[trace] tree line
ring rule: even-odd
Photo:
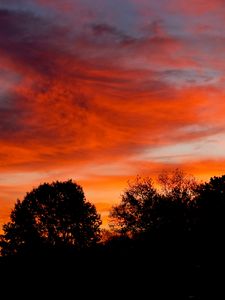
[[[19,271],[17,279],[25,266],[29,266],[29,275],[33,271],[41,270],[44,277],[43,268],[50,278],[59,274],[59,266],[65,268],[61,272],[65,276],[73,272],[73,281],[85,277],[86,282],[92,285],[99,277],[110,290],[115,277],[111,274],[116,273],[117,286],[113,288],[117,291],[122,287],[127,298],[128,292],[124,283],[124,279],[128,281],[132,288],[138,290],[139,296],[141,292],[152,296],[152,289],[159,285],[158,294],[164,291],[175,299],[205,299],[202,293],[211,284],[210,278],[223,271],[225,265],[224,261],[225,209],[225,175],[218,177],[213,177],[207,182],[197,182],[194,177],[188,175],[177,169],[171,172],[162,172],[155,181],[148,177],[138,177],[129,183],[122,195],[120,203],[112,207],[109,216],[109,230],[101,228],[102,220],[93,203],[87,201],[82,187],[72,180],[42,184],[26,194],[23,200],[17,200],[11,212],[9,221],[3,225],[3,232],[0,237],[0,247],[1,251],[0,266],[11,273]],[[175,298],[175,292],[179,286],[182,291]],[[48,273],[46,267],[49,263],[53,272]],[[112,277],[110,282],[102,273]],[[173,292],[168,292],[171,287]],[[150,299],[162,299],[152,297]],[[78,289],[80,284],[75,285]]]
[[[22,201],[18,200],[10,215],[10,221],[3,225],[3,233],[0,237],[1,256],[29,255],[40,255],[53,252],[59,253],[65,251],[72,253],[84,251],[84,249],[116,244],[120,247],[143,243],[154,247],[164,242],[169,248],[174,244],[189,248],[194,247],[196,251],[212,244],[219,245],[225,232],[225,175],[218,177],[212,177],[208,182],[200,183],[180,170],[176,170],[171,173],[161,172],[156,183],[150,177],[138,177],[133,181],[129,183],[121,198],[121,202],[111,209],[109,221],[110,231],[101,229],[101,219],[94,205],[86,200],[82,187],[71,180],[60,182],[45,183],[27,193]]]

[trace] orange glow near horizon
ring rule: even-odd
[[[139,174],[155,177],[163,169],[181,168],[201,180],[207,180],[212,176],[225,174],[225,106],[224,69],[225,65],[224,42],[224,20],[225,4],[220,0],[190,0],[153,1],[143,0],[84,0],[21,0],[19,6],[16,0],[8,1],[2,0],[0,4],[0,208],[0,225],[6,221],[17,198],[23,199],[25,193],[43,182],[72,179],[82,185],[88,200],[96,204],[97,208],[102,214],[106,223],[107,212],[114,203],[118,203],[128,180]]]

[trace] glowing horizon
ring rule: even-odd
[[[16,199],[22,199],[26,192],[44,182],[72,179],[81,184],[88,200],[96,204],[99,211],[105,214],[112,204],[119,201],[128,179],[138,174],[143,175],[156,176],[162,169],[179,167],[198,178],[207,179],[211,176],[225,174],[225,84],[224,20],[225,2],[220,0],[170,0],[95,0],[19,0],[0,0],[0,186],[0,223],[5,221]]]

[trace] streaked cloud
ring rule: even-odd
[[[111,203],[118,200],[122,188],[128,179],[136,174],[157,173],[161,168],[183,166],[199,176],[209,175],[224,172],[225,95],[224,13],[225,6],[223,1],[188,1],[104,0],[68,0],[64,1],[36,0],[5,1],[0,0],[0,9],[0,188],[1,201],[10,204],[34,186],[44,181],[73,178],[81,183],[87,192],[88,198],[97,203]]]

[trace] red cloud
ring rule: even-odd
[[[222,0],[216,0],[212,1],[208,0],[194,0],[184,1],[174,0],[169,3],[169,7],[174,11],[182,11],[186,14],[188,13],[196,15],[197,14],[211,13],[219,9],[224,9],[224,1]]]
[[[31,181],[37,185],[43,180],[79,178],[91,200],[102,203],[115,201],[129,177],[139,173],[147,174],[172,165],[170,161],[162,163],[149,159],[143,162],[140,158],[144,151],[184,143],[193,143],[197,140],[203,140],[224,132],[225,95],[223,85],[224,78],[223,39],[218,37],[214,39],[209,35],[201,34],[197,40],[194,32],[191,36],[182,35],[171,26],[166,27],[168,20],[154,21],[144,24],[139,23],[136,31],[126,30],[122,20],[117,24],[98,19],[95,7],[83,8],[81,1],[35,1],[41,5],[35,15],[29,10],[0,10],[0,37],[1,73],[5,75],[0,93],[0,169],[3,176],[8,177],[12,174],[22,173],[24,180],[29,178],[29,174],[36,174]],[[200,163],[190,158],[181,165],[198,175],[222,172],[218,162],[209,158],[203,163],[201,157],[197,157]],[[2,177],[1,199],[17,197],[17,189],[12,193]],[[70,8],[75,3],[80,18],[71,18]],[[18,196],[26,192],[33,184],[24,184],[18,190]],[[185,5],[172,0],[178,11],[185,12]],[[193,5],[197,12],[202,10],[200,1]],[[15,187],[17,179],[13,178],[9,186]],[[214,9],[219,1],[205,7]],[[138,1],[139,13],[143,6],[143,1]],[[49,11],[49,6],[52,14],[59,17],[56,22]],[[42,13],[46,8],[46,15]],[[57,13],[52,8],[57,8]]]

